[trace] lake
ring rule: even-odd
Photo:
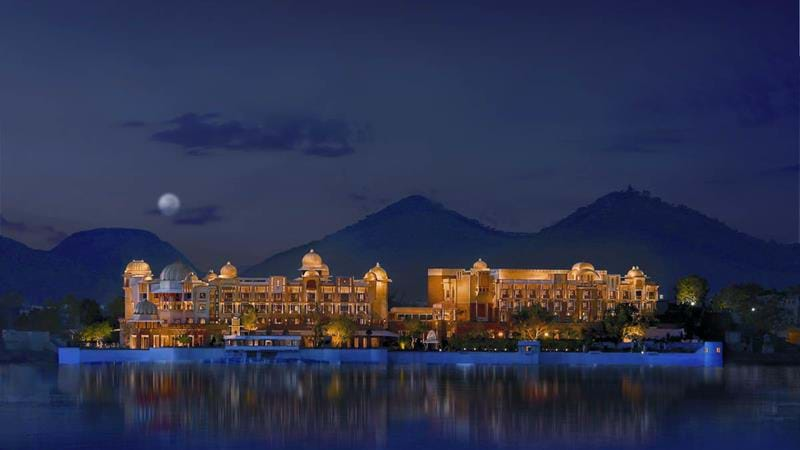
[[[597,448],[761,448],[777,449],[800,448],[800,367],[650,368],[446,366],[339,366],[292,364],[260,365],[203,365],[131,364],[67,366],[0,365],[0,448],[96,448],[135,449],[166,448],[263,448],[390,449]]]

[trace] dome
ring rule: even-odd
[[[302,266],[301,266],[300,270],[317,270],[322,269],[323,265],[323,261],[320,255],[316,253],[311,249],[308,253],[304,255],[301,262]]]
[[[474,270],[487,270],[488,266],[486,262],[484,262],[480,257],[477,261],[476,260],[472,266],[473,271]]]
[[[189,275],[191,271],[186,265],[179,261],[178,261],[165,267],[162,271],[159,277],[161,281],[182,281]]]
[[[236,267],[232,265],[229,260],[224,266],[220,268],[220,273],[219,277],[228,279],[231,278],[235,278],[239,275]]]
[[[632,266],[632,268],[627,272],[626,277],[627,278],[645,277],[645,275],[643,271],[638,267],[640,266]]]
[[[320,268],[320,272],[321,276],[326,277],[327,277],[330,275],[330,271],[328,265],[326,264],[322,264]]]
[[[388,281],[388,275],[386,271],[381,267],[379,263],[376,263],[375,267],[371,268],[369,272],[374,274],[377,281]]]
[[[572,268],[573,271],[588,270],[594,271],[595,270],[594,266],[590,263],[586,262],[578,262],[573,265]]]
[[[363,279],[366,281],[377,281],[377,278],[374,272],[370,271],[369,271],[364,275]]]
[[[209,271],[206,276],[206,280],[209,281],[211,281],[217,278],[218,277],[216,273],[212,270],[209,270]]]
[[[125,269],[125,275],[144,276],[151,272],[150,266],[143,260],[133,260],[128,263]]]
[[[308,270],[303,273],[303,278],[310,277],[318,277],[319,275],[320,274],[316,271],[312,270]]]
[[[158,320],[158,310],[155,304],[147,300],[143,300],[136,304],[133,313],[132,320]]]

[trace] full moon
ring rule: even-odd
[[[158,208],[162,214],[167,216],[171,216],[178,212],[180,208],[180,200],[175,194],[171,193],[163,193],[158,200]]]

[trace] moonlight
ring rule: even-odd
[[[180,208],[180,200],[175,194],[169,193],[163,193],[158,200],[158,208],[163,215],[167,216],[171,216],[177,213]]]

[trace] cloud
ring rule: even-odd
[[[13,222],[7,219],[0,213],[0,231],[4,230],[8,230],[14,233],[20,234],[37,235],[42,237],[49,243],[55,244],[67,237],[67,233],[48,225],[39,225],[27,224],[23,222]]]
[[[138,128],[147,126],[147,123],[143,121],[137,120],[132,120],[130,121],[126,121],[121,123],[120,126],[125,127],[134,128]]]
[[[203,207],[190,208],[184,209],[178,212],[172,222],[177,225],[204,225],[213,222],[217,222],[222,220],[222,217],[218,213],[220,208],[216,206],[201,206]]]
[[[298,152],[311,156],[330,158],[342,157],[355,152],[355,144],[366,142],[371,137],[371,129],[367,126],[357,126],[346,121],[337,119],[321,119],[313,117],[274,117],[258,125],[252,125],[236,120],[225,120],[217,113],[187,113],[163,123],[169,128],[154,133],[150,136],[152,140],[181,147],[190,155],[201,155],[210,150],[228,150],[258,152]]]
[[[221,221],[224,219],[220,214],[221,207],[214,205],[205,205],[200,207],[181,208],[174,216],[169,217],[174,225],[193,225],[198,226]],[[144,212],[149,215],[163,216],[159,209],[155,208]]]

